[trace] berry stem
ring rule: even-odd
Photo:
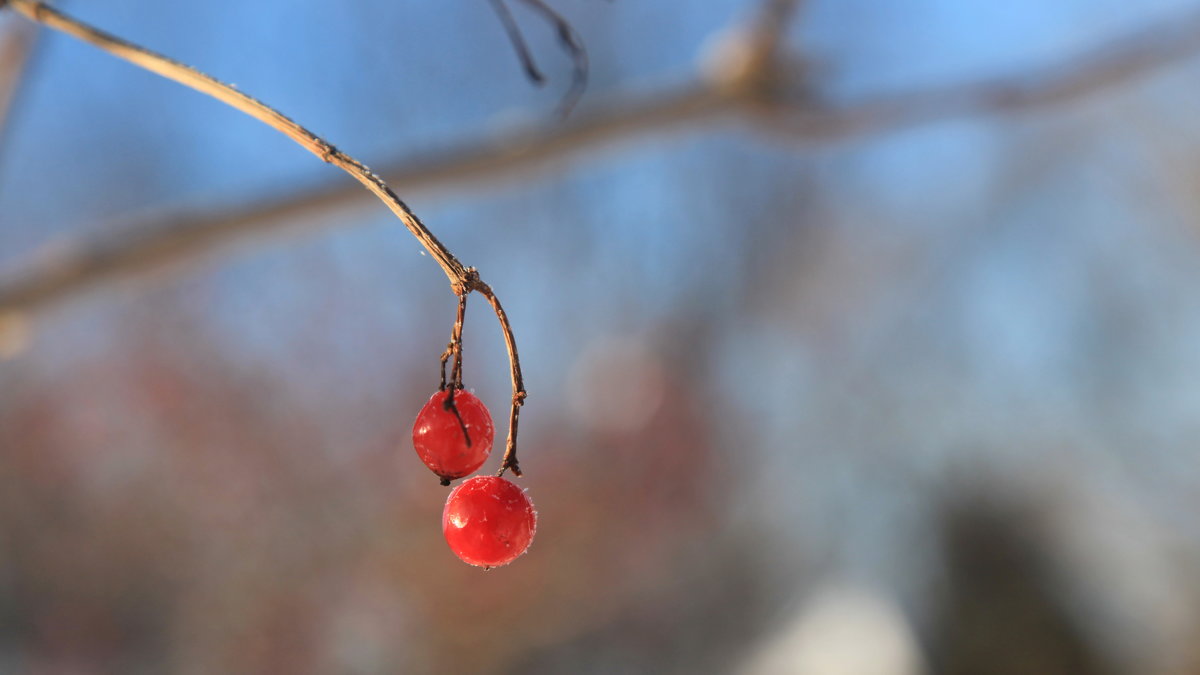
[[[456,391],[463,389],[462,378],[462,334],[465,318],[467,292],[458,295],[459,300],[456,319],[452,329],[451,337],[447,347],[440,357],[441,365],[441,381],[439,390],[445,391],[449,385],[449,391],[444,404],[445,409],[454,413],[467,446],[471,447],[472,443],[468,429],[454,401]],[[450,380],[448,385],[446,375],[446,363],[452,355],[453,361]]]
[[[439,390],[444,391],[449,385],[453,396],[453,389],[462,389],[462,334],[465,316],[467,293],[458,294],[459,303],[455,322],[452,328],[451,337],[446,349],[441,355],[440,360],[441,376]],[[446,376],[446,364],[452,356],[454,358],[449,383]]]
[[[452,332],[451,343],[454,347],[454,358],[451,375],[452,390],[450,394],[451,400],[453,396],[453,389],[463,389],[462,376],[463,344],[462,339],[467,299],[467,293],[464,292],[458,296],[458,305],[455,323]]]
[[[496,475],[501,477],[506,470],[511,470],[515,476],[522,476],[517,457],[516,442],[520,409],[527,396],[523,381],[516,341],[508,318],[498,298],[489,286],[474,276],[476,283],[474,288],[486,298],[496,314],[502,330],[509,358],[512,387],[512,401],[510,410],[509,427],[505,451],[501,466]]]

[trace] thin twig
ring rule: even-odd
[[[462,389],[462,333],[465,320],[466,300],[466,293],[459,296],[458,308],[455,322],[452,328],[451,337],[446,349],[440,357],[441,367],[440,383],[439,390],[446,390],[448,386],[452,389]],[[448,381],[446,374],[446,366],[452,356],[455,361],[452,365],[451,376]]]
[[[517,477],[522,475],[516,455],[515,437],[519,419],[519,412],[527,396],[524,384],[514,336],[509,322],[499,300],[490,287],[480,281],[477,290],[487,298],[499,320],[510,362],[513,397],[510,409],[510,417],[509,424],[511,432],[508,438],[501,466],[496,476],[502,476],[506,469],[510,469]]]
[[[456,319],[452,332],[452,342],[455,347],[451,378],[452,390],[459,390],[463,388],[462,377],[463,347],[463,332],[467,299],[467,293],[462,293],[459,297]]]
[[[344,170],[382,200],[438,262],[453,286],[460,286],[465,275],[465,268],[383,181],[365,166],[278,111],[237,89],[191,67],[141,47],[72,18],[36,0],[8,0],[12,8],[28,18],[89,43],[145,69],[206,94],[257,119],[284,134],[322,160]]]
[[[200,71],[85,24],[35,0],[8,0],[9,6],[29,19],[87,42],[143,68],[207,94],[275,128],[324,161],[346,171],[385,203],[441,266],[460,302],[460,313],[465,307],[465,295],[477,290],[487,297],[501,323],[513,373],[514,400],[507,446],[515,454],[517,408],[525,396],[516,347],[508,321],[491,288],[481,280],[476,269],[463,266],[390,188],[365,165],[344,153],[273,108]],[[456,359],[456,370],[461,364],[461,346]]]
[[[589,70],[588,55],[581,38],[570,23],[561,15],[542,0],[521,0],[527,5],[537,12],[554,27],[560,44],[572,60],[573,66],[572,83],[559,105],[558,113],[560,117],[565,118],[569,115],[586,89]]]
[[[462,378],[462,361],[463,357],[462,338],[467,297],[467,293],[458,295],[458,309],[449,344],[446,351],[441,355],[441,390],[449,390],[443,405],[445,410],[451,411],[454,415],[462,432],[466,446],[471,448],[472,442],[468,428],[456,404],[455,399],[457,392],[463,389]],[[445,366],[449,356],[454,357],[449,385],[447,385]],[[442,484],[449,485],[449,480],[443,477]]]
[[[539,85],[544,84],[545,78],[538,68],[518,25],[509,8],[504,0],[489,0],[499,19],[515,51],[522,66],[530,80]]]
[[[572,60],[573,66],[572,83],[560,102],[557,113],[562,118],[566,118],[574,108],[586,88],[589,66],[587,51],[579,35],[565,18],[542,0],[519,0],[527,5],[554,27],[560,44]],[[531,80],[540,86],[544,83],[545,77],[538,68],[521,30],[505,0],[490,0],[492,5],[506,32],[522,66]]]

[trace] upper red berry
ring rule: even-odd
[[[413,427],[413,441],[415,450],[423,462],[447,484],[450,479],[458,478],[474,473],[487,459],[494,441],[494,427],[488,410],[476,396],[464,390],[454,390],[453,406],[448,404],[449,390],[437,391],[418,414]]]
[[[469,564],[488,568],[507,564],[524,553],[528,549],[536,531],[536,511],[524,490],[506,479],[493,476],[478,476],[466,480],[452,491],[448,497],[443,515],[443,533],[452,551],[461,559]]]

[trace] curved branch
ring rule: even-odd
[[[145,69],[209,95],[261,121],[284,134],[324,161],[344,170],[379,198],[401,221],[441,266],[463,308],[466,294],[476,290],[484,295],[493,307],[502,326],[513,375],[513,400],[504,466],[511,466],[517,475],[515,452],[517,411],[526,396],[520,372],[519,360],[508,319],[490,287],[482,281],[474,268],[465,267],[433,234],[387,184],[362,163],[344,153],[273,108],[200,71],[80,22],[36,0],[7,0],[8,6],[32,20],[87,42]],[[73,274],[69,267],[60,269],[60,279],[86,279],[85,267],[75,267]],[[166,247],[157,251],[176,249],[172,241],[159,241]],[[0,302],[0,317],[5,316],[8,309]],[[113,253],[116,259],[122,259],[122,251],[118,248]],[[39,290],[35,287],[26,286],[26,292]],[[46,297],[46,288],[41,288],[41,296]]]
[[[436,260],[454,286],[461,286],[465,277],[465,268],[383,181],[362,164],[273,108],[229,85],[191,67],[94,28],[62,13],[37,0],[8,0],[10,6],[19,13],[34,21],[77,38],[138,66],[208,95],[262,122],[284,134],[322,160],[346,171],[387,205]]]
[[[558,110],[560,116],[566,118],[571,112],[586,88],[589,70],[588,54],[579,35],[565,18],[542,0],[521,0],[553,26],[561,46],[573,62],[573,72],[571,86],[564,95]]]
[[[490,0],[493,9],[511,43],[521,65],[530,80],[539,85],[543,84],[546,79],[538,67],[521,32],[520,28],[510,10],[503,0]]]
[[[511,404],[509,426],[511,432],[508,438],[504,455],[497,476],[502,476],[505,471],[510,469],[517,476],[522,475],[516,456],[515,437],[521,407],[524,403],[526,396],[515,338],[506,314],[492,289],[481,282],[476,288],[488,300],[499,320],[509,358],[513,398]]]

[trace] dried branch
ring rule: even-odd
[[[511,377],[513,385],[513,397],[510,408],[509,435],[506,444],[506,449],[497,476],[502,476],[505,470],[511,470],[517,477],[522,475],[517,459],[515,441],[519,418],[519,413],[526,397],[521,368],[516,349],[516,341],[506,314],[498,298],[489,286],[481,283],[478,289],[487,299],[499,321],[510,358]]]
[[[521,0],[540,15],[554,27],[561,46],[572,60],[573,66],[572,83],[559,106],[558,114],[564,118],[568,116],[575,106],[586,88],[589,69],[588,55],[581,39],[569,22],[553,8],[541,0]]]
[[[518,25],[509,8],[504,0],[489,0],[499,19],[515,51],[522,66],[530,80],[539,85],[544,84],[545,78],[538,68]]]
[[[507,452],[501,473],[510,466],[518,476],[515,455],[515,442],[517,410],[526,398],[516,346],[507,318],[489,285],[483,282],[474,268],[464,266],[432,233],[393,191],[365,165],[344,153],[273,108],[200,71],[97,29],[55,10],[36,0],[8,0],[7,4],[19,13],[36,22],[87,42],[143,68],[209,95],[261,121],[284,134],[324,161],[344,170],[379,198],[401,221],[441,266],[459,300],[460,312],[465,309],[465,296],[474,290],[483,294],[494,308],[501,324],[512,371],[513,397],[508,447],[514,455],[511,460]],[[461,348],[456,356],[456,377],[460,377],[457,368],[461,363]],[[0,304],[0,315],[4,315],[6,308]],[[458,326],[461,331],[461,314]]]
[[[191,67],[140,47],[69,17],[36,0],[9,0],[9,6],[28,18],[89,43],[138,66],[206,94],[253,117],[284,134],[322,160],[346,171],[386,204],[437,261],[455,288],[461,287],[466,275],[465,268],[383,181],[362,164],[339,150],[281,113],[254,98]]]
[[[449,387],[452,392],[463,388],[462,375],[462,332],[464,327],[467,295],[459,295],[458,308],[450,339],[446,348],[440,358],[440,378],[439,391],[444,391]],[[447,378],[446,365],[453,358],[449,381]]]
[[[724,121],[743,120],[751,133],[776,133],[799,145],[838,142],[962,116],[998,114],[1066,103],[1124,83],[1200,52],[1200,12],[1194,11],[1122,36],[1059,64],[1012,76],[888,96],[857,103],[826,103],[806,92],[807,80],[788,82],[774,89],[732,85],[720,79],[704,78],[688,87],[597,107],[561,127],[546,129],[540,126],[465,145],[430,158],[397,162],[381,172],[390,184],[406,192],[457,188],[469,183],[514,179],[570,158],[652,134],[679,133]],[[105,232],[73,239],[0,282],[0,311],[31,311],[112,280],[137,274],[210,251],[221,245],[286,228],[362,203],[362,191],[339,184],[223,212],[180,213],[110,228]]]
[[[453,413],[457,421],[467,447],[471,447],[472,441],[468,427],[461,415],[455,402],[455,394],[464,388],[462,380],[462,361],[463,357],[462,336],[465,320],[466,303],[468,295],[465,293],[458,296],[458,309],[448,345],[441,357],[441,375],[439,391],[449,391],[443,404],[444,409]],[[448,387],[446,375],[446,365],[449,358],[453,358],[451,376]],[[440,483],[444,486],[450,486],[450,479],[442,475]]]
[[[573,64],[572,83],[560,102],[558,109],[559,117],[566,118],[573,109],[586,88],[589,66],[587,51],[579,35],[564,17],[542,0],[520,0],[554,27],[560,44],[571,59]],[[539,85],[545,83],[545,77],[539,69],[526,42],[519,26],[505,0],[489,0],[507,34],[522,66],[530,80]]]

